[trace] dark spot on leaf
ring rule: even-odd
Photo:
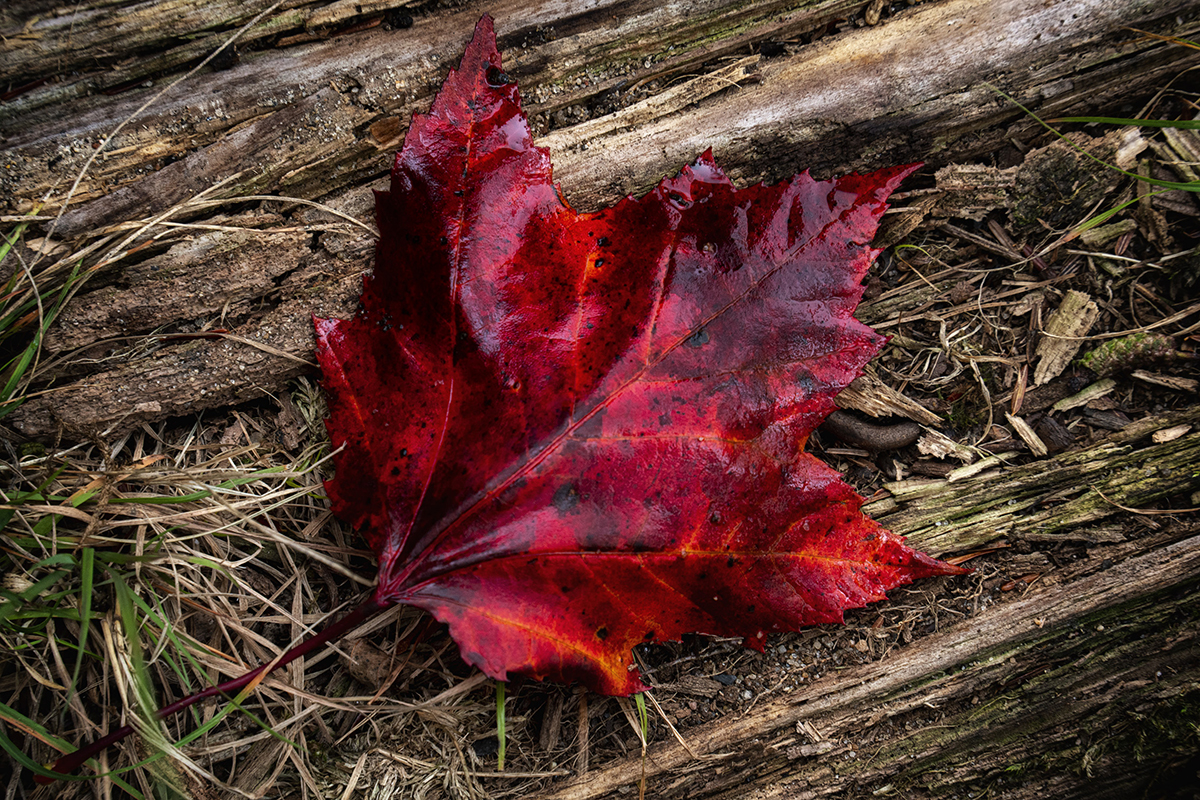
[[[579,495],[573,483],[568,483],[559,487],[553,496],[552,503],[560,514],[566,514],[572,510],[578,505],[579,499]]]
[[[698,348],[708,343],[710,339],[706,329],[702,328],[686,339],[684,345],[690,348]]]
[[[602,642],[607,639],[609,635],[609,631],[606,627],[602,627],[597,630],[596,635]]]
[[[605,247],[610,244],[610,240],[606,237],[598,237],[596,244],[601,247]]]

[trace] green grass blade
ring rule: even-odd
[[[648,714],[644,694],[639,692],[633,696],[638,710],[638,714],[643,744],[648,742]]]
[[[114,571],[108,570],[108,574],[112,578],[117,600],[117,608],[120,621],[126,640],[133,680],[143,714],[150,718],[157,710],[157,705],[150,689],[151,682],[146,669],[139,631],[140,627],[136,607],[136,595],[122,577]]]
[[[95,552],[93,548],[81,548],[80,555],[80,620],[79,651],[77,656],[67,697],[67,703],[73,697],[78,683],[80,674],[87,652],[86,647],[91,618],[91,605],[94,589],[94,578]]]
[[[79,275],[82,262],[81,260],[74,268],[64,284],[60,289],[52,305],[43,311],[41,322],[29,343],[20,354],[8,363],[4,369],[8,376],[4,386],[0,391],[0,419],[10,413],[20,405],[24,398],[16,397],[17,390],[29,367],[37,358],[40,351],[43,338],[63,308]],[[12,332],[11,324],[2,331],[5,337]]]
[[[10,235],[4,235],[0,236],[0,261],[6,258],[11,249],[29,227],[30,223],[21,223],[15,227]],[[15,281],[19,279],[19,273],[14,272],[13,278],[8,282],[15,285]]]
[[[496,681],[496,711],[498,746],[498,756],[497,771],[503,772],[506,752],[506,742],[505,689],[506,685],[504,681]]]

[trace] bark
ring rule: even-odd
[[[449,13],[403,2],[325,3],[294,1],[282,3],[242,34],[238,63],[218,59],[160,99],[105,144],[60,217],[43,225],[68,245],[58,263],[38,268],[50,287],[76,263],[78,248],[109,236],[130,238],[94,268],[45,347],[37,376],[55,382],[53,393],[34,398],[9,418],[25,436],[51,436],[63,427],[108,432],[271,394],[308,367],[312,344],[309,314],[346,315],[354,309],[355,273],[369,266],[370,235],[304,205],[234,201],[263,193],[328,203],[359,219],[370,219],[370,186],[379,186],[412,112],[423,110],[484,9],[496,16],[507,69],[520,81],[531,118],[551,149],[566,195],[577,207],[590,208],[645,189],[710,146],[737,181],[776,180],[807,167],[822,175],[922,159],[934,165],[992,156],[1022,114],[985,84],[992,83],[1044,114],[1086,113],[1181,72],[1191,52],[1128,30],[1187,35],[1192,4],[1183,0],[931,1],[878,20],[878,4],[837,0],[659,3],[653,0],[603,0],[585,8],[554,2],[469,3]],[[201,0],[160,4],[100,3],[67,8],[29,0],[2,11],[0,65],[13,87],[0,112],[5,147],[0,196],[10,216],[38,208],[43,217],[62,212],[65,189],[108,134],[156,92],[269,5]],[[165,339],[160,335],[228,328],[230,335],[207,339]],[[168,221],[182,221],[243,230],[163,230]],[[148,260],[173,277],[164,283],[147,274]],[[225,205],[189,202],[200,193]],[[642,97],[654,79],[667,87]],[[157,219],[141,233],[132,222]],[[127,337],[143,337],[132,352]]]

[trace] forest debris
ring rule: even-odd
[[[1015,184],[1017,166],[1003,169],[977,164],[950,164],[938,170],[935,174],[937,186],[941,193],[935,213],[939,216],[970,219],[979,222],[989,213],[998,208],[1009,208],[1012,204],[1012,194]]]
[[[1074,440],[1074,434],[1067,426],[1050,416],[1044,416],[1034,428],[1040,438],[1045,444],[1050,454],[1056,454],[1070,447]]]
[[[1137,211],[1142,223],[1141,229],[1147,240],[1165,252],[1173,245],[1173,239],[1168,230],[1168,225],[1164,214],[1153,207],[1152,200],[1157,193],[1148,180],[1138,180],[1136,187],[1138,199]],[[1152,179],[1155,165],[1151,159],[1142,159],[1139,165],[1138,173],[1144,178]]]
[[[1011,217],[1015,226],[1024,231],[1040,229],[1043,224],[1053,229],[1073,226],[1088,216],[1097,204],[1111,202],[1110,195],[1122,178],[1121,174],[1098,163],[1096,158],[1125,170],[1134,165],[1134,160],[1147,146],[1146,140],[1132,127],[1113,131],[1102,137],[1093,137],[1081,132],[1070,133],[1046,146],[1029,152],[1016,174],[1015,187],[1016,201],[1012,208]]]
[[[924,425],[938,425],[942,423],[941,418],[920,404],[884,383],[872,368],[868,367],[861,376],[857,378],[835,398],[835,402],[840,408],[856,410],[874,417],[902,416]]]
[[[1048,450],[1045,444],[1036,433],[1023,418],[1014,415],[1010,413],[1006,413],[1006,417],[1014,430],[1030,449],[1036,457],[1043,457],[1048,454]]]
[[[1061,374],[1079,350],[1082,343],[1081,338],[1086,335],[1099,317],[1099,310],[1096,304],[1087,294],[1071,289],[1066,293],[1060,306],[1050,315],[1043,329],[1043,337],[1037,348],[1038,363],[1035,369],[1034,384],[1039,387]]]
[[[1099,248],[1122,235],[1137,230],[1137,224],[1135,220],[1125,219],[1110,224],[1096,227],[1083,232],[1080,236],[1080,240],[1087,246],[1091,248]]]
[[[1179,376],[1174,376],[1157,373],[1151,373],[1144,370],[1136,370],[1130,374],[1135,378],[1145,382],[1180,391],[1194,393],[1200,389],[1200,381]]]
[[[1112,431],[1120,431],[1130,424],[1131,420],[1126,416],[1118,411],[1093,410],[1089,408],[1084,411],[1085,418],[1089,424],[1102,429]]]
[[[1105,378],[1089,385],[1079,392],[1056,402],[1050,409],[1054,412],[1060,412],[1077,408],[1111,393],[1116,386],[1116,381],[1110,378]]]
[[[873,0],[864,11],[864,20],[868,26],[872,26],[877,25],[881,18],[882,12],[887,0]]]
[[[304,23],[306,30],[310,31],[327,29],[353,21],[365,16],[388,11],[413,4],[414,0],[337,0],[339,1],[321,7],[309,14]]]
[[[890,210],[885,216],[873,240],[873,246],[880,248],[887,248],[901,242],[922,223],[927,215],[939,206],[942,201],[941,195],[931,194],[908,203],[903,207]]]
[[[966,464],[973,463],[977,457],[976,453],[971,447],[957,442],[939,431],[927,430],[921,437],[917,444],[920,453],[938,458],[954,457]]]
[[[884,483],[883,487],[898,500],[910,501],[915,498],[939,494],[947,484],[946,480],[905,479],[898,481]]]
[[[1169,165],[1179,172],[1184,181],[1194,182],[1200,180],[1200,176],[1193,170],[1191,165],[1200,163],[1200,137],[1192,130],[1168,128],[1162,128],[1162,135],[1170,147],[1178,156],[1178,160],[1168,160]]]
[[[1074,528],[1052,533],[1042,533],[1034,531],[1024,532],[1021,537],[1024,541],[1051,544],[1057,544],[1076,541],[1094,545],[1099,544],[1114,544],[1124,542],[1128,538],[1123,534],[1121,525],[1102,525],[1090,528]]]
[[[587,148],[589,142],[620,132],[632,129],[666,117],[713,95],[739,86],[744,83],[757,81],[760,55],[752,55],[738,60],[709,74],[699,76],[660,92],[651,97],[609,114],[541,137],[538,143],[552,152],[568,152]]]
[[[1103,342],[1080,359],[1081,364],[1094,372],[1100,377],[1106,377],[1139,366],[1146,366],[1171,359],[1175,354],[1176,343],[1173,337],[1153,332],[1140,332]]]
[[[715,698],[723,687],[721,683],[712,678],[701,675],[680,675],[679,680],[669,683],[655,684],[655,691],[669,691],[694,697],[700,697],[708,699]]]

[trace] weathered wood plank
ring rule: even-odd
[[[534,115],[591,104],[598,110],[620,105],[617,114],[559,128],[546,138],[569,199],[586,208],[648,186],[710,145],[738,180],[774,180],[810,165],[825,173],[910,160],[962,158],[997,147],[1004,123],[1019,115],[981,83],[990,80],[1046,112],[1081,111],[1177,69],[1189,55],[1184,49],[1135,36],[1125,26],[1186,34],[1185,0],[1145,4],[1119,0],[1008,0],[984,4],[958,0],[925,3],[882,23],[795,46],[789,55],[759,61],[749,79],[714,94],[712,77],[631,106],[621,101],[622,85],[701,66],[765,40],[799,36],[851,7],[840,2],[694,2],[686,15],[649,1],[602,2],[585,10],[511,2],[493,5],[512,73],[520,79]],[[92,234],[133,217],[159,212],[195,192],[237,173],[219,192],[229,196],[259,191],[322,198],[369,218],[367,185],[382,176],[409,112],[423,106],[484,7],[470,3],[458,12],[425,16],[411,30],[370,30],[293,47],[250,54],[234,69],[204,75],[123,132],[76,197],[82,204],[62,218],[55,236],[71,231]],[[0,192],[17,211],[80,165],[100,136],[145,98],[142,90],[128,97],[92,98],[76,113],[65,114],[57,103],[33,110],[30,124],[0,121],[8,138]],[[35,399],[11,418],[26,435],[52,435],[57,416],[90,428],[121,427],[179,412],[179,404],[121,398],[133,364],[58,385],[54,394]],[[226,383],[200,396],[193,391],[195,352],[157,351],[152,364],[164,395],[193,397],[191,411],[274,392],[312,350],[310,330],[293,320],[269,344],[285,353],[254,388]],[[221,375],[239,373],[243,358],[226,342],[192,344]],[[306,320],[308,308],[284,285],[260,313],[289,308]],[[89,289],[125,281],[133,293],[145,290],[112,267],[92,280]],[[234,333],[249,340],[261,335],[262,318],[232,318]],[[195,328],[198,313],[159,319],[168,331]],[[352,310],[351,292],[321,312],[341,316]],[[366,251],[369,236],[350,241],[328,247]],[[80,317],[74,317],[75,343],[87,340]],[[211,267],[202,257],[185,266],[202,273]],[[718,60],[705,69],[718,76],[728,65]],[[149,333],[150,328],[129,326],[121,334]],[[98,326],[96,340],[113,335],[110,327]],[[251,296],[230,296],[242,308]],[[323,221],[306,212],[302,222]]]
[[[929,481],[902,501],[888,499],[865,506],[865,510],[887,527],[910,538],[917,548],[935,553],[953,552],[977,547],[1004,536],[1037,536],[1042,541],[1054,541],[1058,532],[1097,522],[1122,511],[1121,506],[1142,507],[1171,496],[1200,490],[1200,431],[1159,445],[1149,441],[1153,432],[1176,425],[1200,421],[1200,404],[1179,412],[1146,418],[1090,448],[1069,452],[1014,467],[999,465],[988,473],[985,480],[952,481]]]

